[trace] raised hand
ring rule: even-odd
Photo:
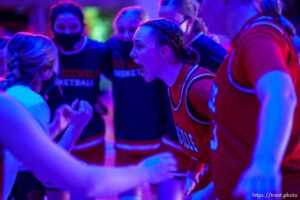
[[[70,121],[70,112],[71,108],[69,105],[65,104],[64,104],[55,110],[55,112],[54,117],[52,122],[50,125],[50,130],[52,138],[54,138],[57,136],[69,125]]]
[[[70,115],[70,124],[77,127],[85,127],[88,123],[92,117],[93,113],[93,109],[91,105],[87,101],[81,100],[76,99],[72,104],[71,106]]]
[[[259,197],[270,199],[269,198],[275,199],[272,195],[276,194],[280,194],[281,190],[281,174],[278,168],[275,167],[271,165],[265,164],[252,164],[242,175],[234,191],[234,195],[238,197],[242,197],[247,200],[250,199],[255,199]]]

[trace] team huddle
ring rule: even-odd
[[[25,32],[19,32],[8,38],[3,36],[0,41],[1,53],[0,109],[1,145],[1,199],[88,199],[116,195],[122,200],[142,200],[143,183],[150,183],[147,199],[174,200],[220,199],[224,200],[264,198],[269,199],[300,199],[300,123],[300,108],[300,72],[299,63],[300,41],[292,24],[282,14],[282,2],[278,0],[160,0],[158,8],[159,18],[150,20],[147,12],[140,5],[122,8],[115,17],[112,25],[114,32],[106,42],[98,42],[87,37],[83,12],[79,4],[69,1],[59,1],[50,8],[50,24],[53,37]],[[111,80],[114,106],[113,121],[115,134],[114,145],[116,152],[115,167],[105,167],[105,135],[106,129],[103,117],[108,111],[102,101],[105,93],[98,88],[103,76]],[[228,46],[222,35],[226,35],[231,40]]]

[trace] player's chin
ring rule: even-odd
[[[148,73],[143,70],[142,75],[146,83],[147,82],[150,82],[154,79],[152,78],[151,77]]]

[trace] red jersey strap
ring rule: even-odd
[[[184,83],[183,83],[181,91],[179,100],[177,105],[176,106],[173,100],[172,101],[172,96],[171,96],[169,88],[168,89],[168,95],[169,93],[171,107],[174,112],[178,112],[182,104],[182,102],[185,86],[186,88],[186,84],[188,80],[194,72],[198,67],[198,65],[195,65],[190,71],[186,77]]]
[[[190,112],[190,107],[188,105],[188,95],[191,87],[193,83],[199,80],[206,78],[214,78],[214,75],[207,73],[199,75],[198,75],[192,78],[188,83],[186,87],[185,94],[185,103],[187,112],[190,118],[196,122],[202,125],[211,125],[211,121],[207,121],[200,119],[193,115],[191,111]]]
[[[289,40],[286,33],[283,30],[283,29],[273,22],[271,22],[272,19],[272,21],[277,20],[273,17],[269,16],[261,16],[256,19],[244,28],[242,31],[244,31],[254,27],[262,25],[263,26],[268,26],[273,28],[281,34],[288,40]],[[228,77],[229,81],[233,87],[242,92],[253,95],[255,94],[255,89],[253,88],[242,86],[237,83],[234,79],[232,75],[232,66],[233,60],[235,53],[236,49],[234,47],[229,55],[228,70]],[[265,21],[265,20],[269,20],[269,21]]]

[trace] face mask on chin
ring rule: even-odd
[[[69,34],[59,33],[55,33],[55,35],[54,40],[57,45],[61,46],[64,50],[69,51],[75,50],[74,49],[74,47],[77,42],[79,42],[82,37],[81,31],[80,33],[73,33]]]

